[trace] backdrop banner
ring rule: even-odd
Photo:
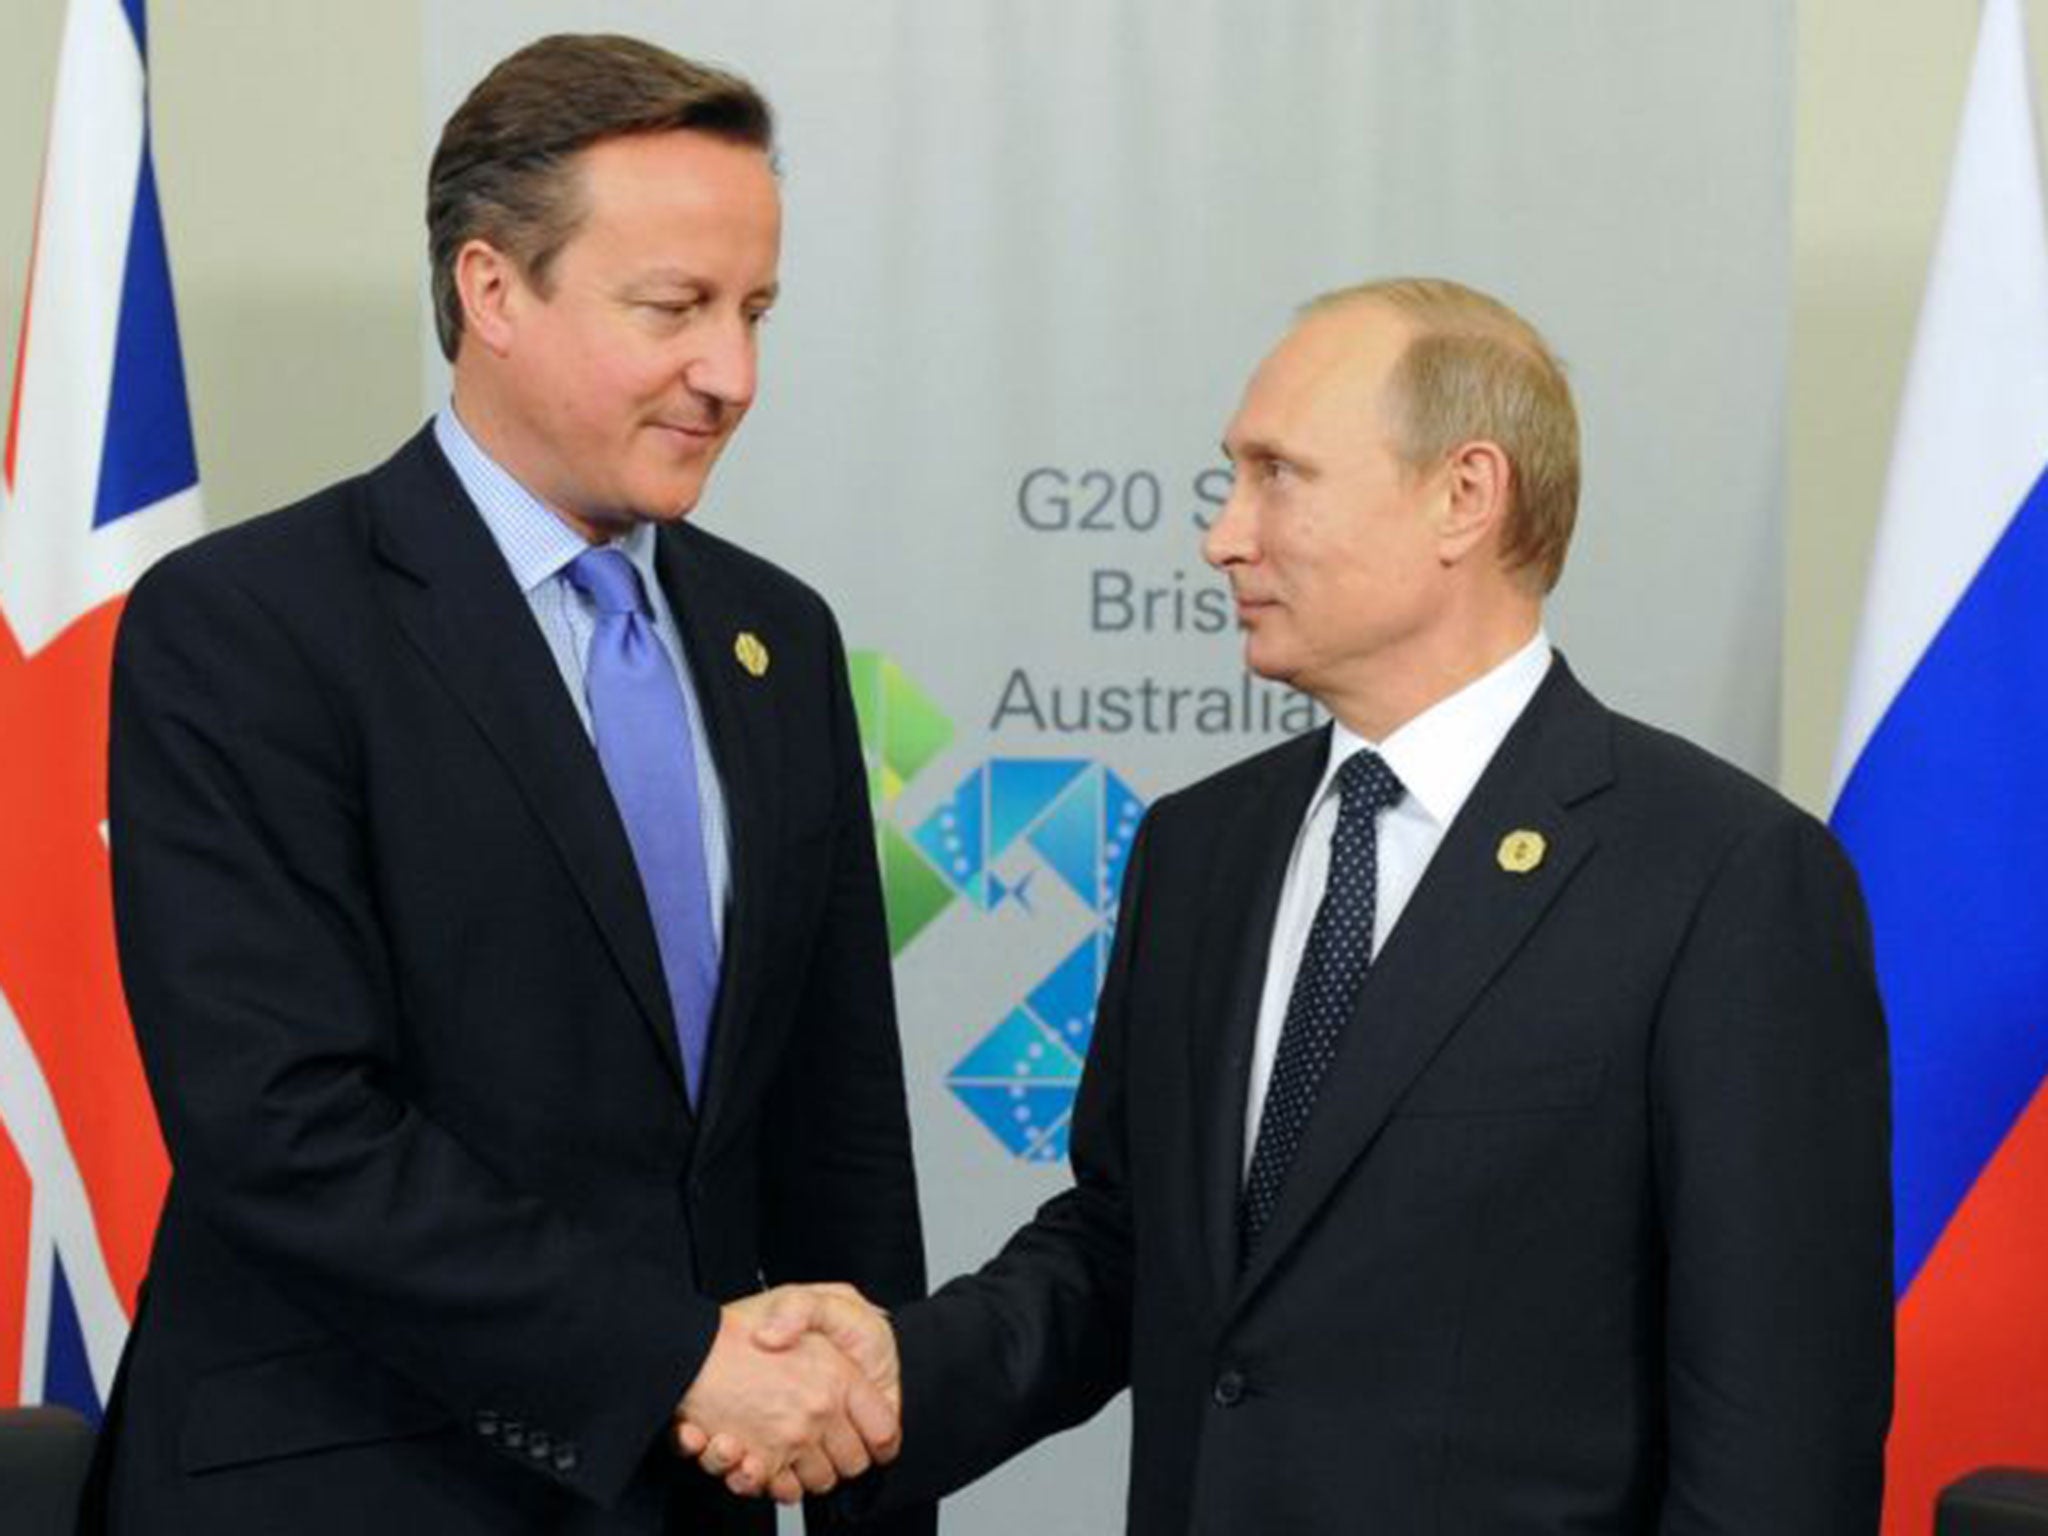
[[[1064,1177],[1067,1123],[1130,834],[1151,799],[1318,720],[1307,700],[1245,675],[1224,585],[1200,561],[1199,538],[1229,485],[1217,442],[1251,369],[1308,297],[1376,274],[1443,273],[1499,294],[1542,328],[1572,368],[1589,465],[1580,532],[1550,625],[1584,679],[1617,706],[1690,735],[1768,779],[1776,774],[1789,262],[1792,12],[1777,3],[1533,6],[1482,0],[871,0],[829,7],[795,0],[430,0],[425,7],[425,154],[445,117],[493,61],[537,35],[565,29],[629,31],[748,74],[778,109],[787,209],[782,300],[764,335],[762,397],[697,516],[820,586],[847,630],[871,766],[935,1279],[981,1262]],[[948,1529],[990,1536],[1120,1530],[1125,1426],[1121,1404],[1092,1426],[1037,1450],[949,1504]],[[443,399],[447,377],[429,343],[423,409]]]

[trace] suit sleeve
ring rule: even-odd
[[[1866,918],[1853,875],[1834,841],[1809,818],[1784,815],[1734,848],[1703,899],[1661,1012],[1652,1068],[1654,1151],[1666,1246],[1666,1349],[1669,1476],[1659,1531],[1666,1536],[1866,1536],[1878,1526],[1892,1367],[1887,1046]]]
[[[768,1099],[762,1255],[768,1281],[844,1280],[891,1309],[924,1295],[927,1282],[886,929],[864,765],[838,630],[826,613],[829,753],[836,784],[826,906],[804,976],[793,1047]],[[893,1536],[920,1536],[935,1529],[936,1511],[928,1506],[902,1511],[878,1527]],[[814,1502],[806,1516],[813,1528],[830,1528],[832,1507]]]
[[[375,899],[352,720],[285,620],[213,563],[174,556],[134,589],[118,639],[113,689],[110,788],[115,903],[124,982],[182,1201],[314,1317],[468,1421],[498,1415],[546,1433],[552,1454],[517,1459],[597,1502],[614,1500],[664,1425],[716,1329],[717,1309],[672,1272],[610,1248],[568,1213],[511,1186],[405,1095],[400,999]]]
[[[904,1309],[895,1320],[903,1365],[904,1441],[902,1457],[885,1475],[887,1498],[925,1497],[958,1489],[1045,1437],[1087,1420],[1128,1384],[1135,1254],[1127,1139],[1130,979],[1143,941],[1146,852],[1153,822],[1147,819],[1135,840],[1122,891],[1118,926],[1074,1113],[1070,1145],[1074,1184],[1044,1205],[982,1270],[944,1285],[929,1301]]]

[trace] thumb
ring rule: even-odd
[[[786,1286],[766,1295],[766,1308],[752,1331],[752,1340],[760,1348],[771,1351],[785,1351],[820,1323],[823,1306],[821,1299],[802,1286]]]
[[[885,1315],[865,1303],[834,1297],[818,1297],[811,1326],[859,1368],[870,1382],[886,1390],[893,1388],[897,1372],[893,1332]]]

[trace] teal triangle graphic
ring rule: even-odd
[[[990,762],[988,858],[999,856],[1090,764],[1085,760],[994,759]]]
[[[1101,840],[1102,773],[1093,770],[1070,787],[1030,834],[1030,845],[1092,911],[1101,910],[1099,853]]]
[[[979,877],[984,867],[983,811],[985,768],[977,768],[962,780],[949,799],[936,808],[917,828],[912,838],[945,880],[980,901]]]
[[[1083,1066],[1080,1056],[1034,1019],[1026,1008],[1015,1008],[955,1066],[948,1080],[955,1085],[970,1081],[989,1084],[1077,1083]]]

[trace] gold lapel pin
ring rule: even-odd
[[[1547,841],[1540,832],[1527,828],[1515,830],[1504,836],[1498,846],[1496,856],[1498,865],[1503,871],[1517,875],[1528,874],[1539,867],[1547,853]]]
[[[765,675],[770,666],[770,654],[764,642],[751,631],[741,631],[736,637],[734,643],[734,655],[741,666],[753,677],[759,678]]]

